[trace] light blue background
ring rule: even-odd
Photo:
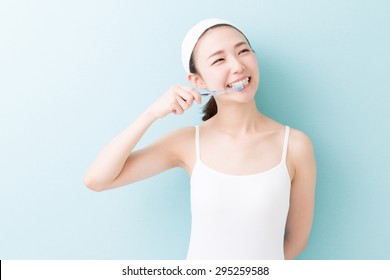
[[[260,62],[261,81],[257,101],[262,112],[281,122],[305,132],[313,140],[318,166],[315,218],[309,244],[299,259],[390,259],[390,221],[389,217],[390,185],[389,169],[390,71],[390,6],[388,1],[305,0],[249,1],[204,0],[192,1],[80,1],[21,1],[1,0],[0,5],[0,222],[0,259],[185,259],[190,230],[189,180],[184,171],[176,169],[130,186],[102,193],[92,192],[83,185],[84,172],[106,143],[126,127],[152,102],[174,84],[188,84],[180,60],[180,45],[185,32],[199,20],[209,17],[225,18],[239,25],[251,41]],[[196,105],[184,115],[168,117],[155,123],[142,140],[139,147],[150,143],[171,130],[200,122],[200,106]]]

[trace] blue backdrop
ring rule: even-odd
[[[111,1],[74,0],[60,1],[21,1],[1,0],[0,5],[0,221],[0,259],[185,259],[190,231],[189,180],[184,171],[175,169],[133,185],[102,193],[92,192],[83,185],[83,175],[104,145],[125,128],[150,104],[174,84],[188,84],[180,59],[180,43],[187,30],[199,20],[209,17],[219,17],[234,22],[246,33],[259,58],[261,81],[256,101],[262,112],[283,123],[303,131],[310,136],[314,144],[318,167],[315,217],[309,245],[299,259],[390,259],[390,222],[389,215],[390,187],[389,149],[390,91],[390,5],[388,1],[306,0],[250,0],[243,2],[220,0],[181,1],[177,0]],[[175,128],[199,124],[201,106],[195,104],[185,115],[170,116],[154,124],[137,147],[145,146]]]

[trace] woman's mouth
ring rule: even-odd
[[[236,82],[231,83],[227,85],[227,88],[231,89],[236,88],[245,88],[246,85],[250,83],[251,77],[247,77],[243,79]]]

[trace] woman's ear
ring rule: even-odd
[[[188,80],[196,87],[200,89],[206,89],[206,86],[202,78],[199,74],[195,74],[191,73],[188,76]]]

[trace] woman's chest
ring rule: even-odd
[[[282,156],[283,144],[278,141],[265,141],[262,139],[247,139],[243,140],[227,139],[215,141],[209,141],[205,140],[200,146],[200,160],[206,165],[211,168],[221,172],[236,175],[245,175],[258,173],[266,171],[274,167],[280,163]]]

